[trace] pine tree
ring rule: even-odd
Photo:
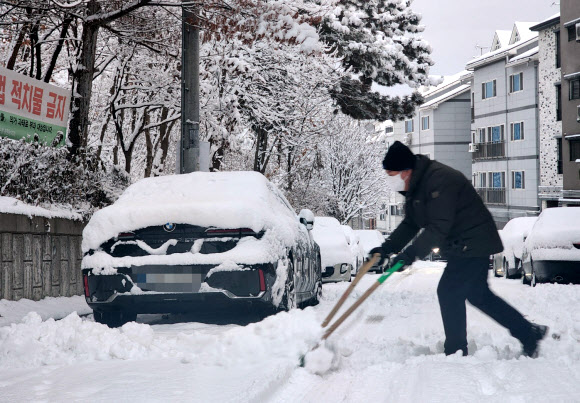
[[[320,39],[337,50],[345,68],[350,69],[351,75],[344,78],[332,94],[343,113],[357,119],[371,119],[383,121],[387,119],[397,120],[412,114],[415,107],[424,100],[417,92],[401,98],[382,95],[372,89],[373,83],[388,87],[398,84],[406,84],[414,88],[429,83],[428,69],[433,63],[430,57],[431,47],[418,34],[424,29],[420,24],[421,16],[410,9],[411,0],[340,0],[333,14],[321,21]]]

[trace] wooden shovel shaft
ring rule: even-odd
[[[373,266],[380,258],[380,254],[374,254],[366,263],[362,265],[357,274],[334,307],[323,322],[321,327],[326,327],[346,300],[350,294],[357,284],[361,279]]]
[[[404,266],[404,262],[400,261],[393,266],[374,283],[346,312],[329,327],[322,337],[322,341],[323,340],[327,339],[344,321],[382,284],[392,273],[396,271],[400,268]]]

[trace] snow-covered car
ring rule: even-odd
[[[524,244],[522,255],[523,271],[523,283],[534,286],[539,282],[574,283],[580,283],[580,207],[558,207],[545,209],[540,215],[528,235]]]
[[[370,251],[374,248],[380,246],[386,240],[379,230],[356,230],[355,233],[359,236],[360,242],[363,247],[365,259],[367,262]],[[382,266],[374,265],[370,271],[375,271],[381,273],[385,270]]]
[[[311,212],[298,217],[284,196],[261,174],[254,172],[231,172],[215,173],[195,172],[195,173],[142,179],[128,188],[115,203],[95,213],[83,231],[83,251],[82,270],[86,301],[93,310],[96,321],[115,327],[135,319],[138,313],[189,312],[234,302],[289,310],[301,303],[318,301],[322,291],[320,252],[309,231],[314,224],[304,216],[314,217]]]
[[[346,225],[341,225],[351,252],[353,269],[351,273],[352,276],[356,275],[365,257],[364,250],[361,244],[358,236],[355,232],[350,226]]]
[[[351,281],[352,261],[351,252],[344,233],[338,220],[332,217],[315,217],[314,226],[312,233],[314,239],[320,248],[322,272],[322,282],[328,282]]]
[[[518,217],[512,219],[505,225],[503,229],[498,231],[503,244],[504,250],[499,253],[494,255],[494,276],[499,277],[512,278],[521,276],[521,261],[524,242],[538,217]]]

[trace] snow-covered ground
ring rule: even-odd
[[[430,401],[451,402],[572,402],[580,398],[580,286],[541,284],[534,288],[521,285],[518,281],[490,278],[491,287],[534,322],[550,325],[551,331],[561,333],[561,340],[549,338],[542,342],[539,359],[521,357],[519,342],[491,320],[473,308],[468,307],[469,357],[442,355],[443,332],[436,295],[436,286],[444,265],[440,263],[415,263],[410,273],[396,273],[375,292],[357,312],[330,337],[337,359],[330,371],[318,376],[313,369],[314,358],[303,368],[298,366],[299,356],[315,343],[321,332],[319,325],[348,284],[325,284],[323,301],[320,305],[277,315],[249,324],[215,324],[192,321],[169,320],[149,315],[118,329],[111,329],[73,313],[61,320],[43,319],[51,312],[60,319],[63,309],[87,310],[74,299],[50,299],[39,302],[1,302],[0,307],[4,326],[0,327],[0,401],[85,401],[314,402],[426,402]],[[377,279],[375,274],[365,276],[345,305],[349,305]],[[20,320],[26,309],[33,309],[43,314],[30,313]],[[21,313],[7,315],[8,310]]]

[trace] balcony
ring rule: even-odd
[[[505,186],[501,188],[476,188],[477,193],[480,195],[485,204],[500,205],[506,205],[506,191]]]
[[[477,143],[476,144],[478,150],[472,153],[472,160],[492,159],[497,158],[505,157],[505,151],[506,147],[505,145],[505,141],[501,141],[497,142]]]

